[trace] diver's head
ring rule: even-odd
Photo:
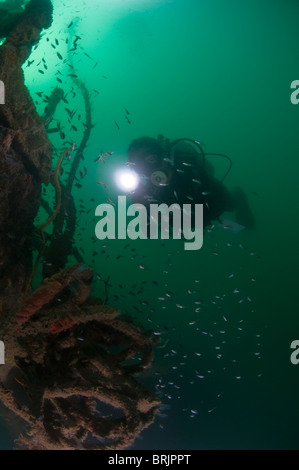
[[[153,138],[149,137],[144,137],[133,140],[131,143],[128,150],[128,160],[135,165],[136,172],[145,176],[149,178],[155,169],[161,167],[163,163],[164,151],[159,141]]]
[[[162,143],[160,138],[156,139],[149,137],[142,137],[131,142],[128,151],[128,162],[134,165],[134,170],[139,180],[139,184],[134,193],[136,197],[151,198],[157,200],[161,199],[166,191],[166,188],[170,188],[173,180],[173,169],[169,159],[165,158],[167,156],[167,152]]]
[[[193,145],[188,142],[184,141],[180,141],[174,146],[173,150],[172,159],[173,157],[174,167],[179,168],[184,164],[190,165],[195,167],[197,164],[198,156],[198,152]]]

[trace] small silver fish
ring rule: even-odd
[[[186,162],[184,162],[181,164],[187,167],[192,167],[195,166],[191,164]]]

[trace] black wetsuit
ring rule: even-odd
[[[217,179],[206,171],[201,167],[187,167],[183,170],[179,168],[173,170],[173,174],[171,178],[171,182],[167,185],[157,186],[152,185],[150,181],[145,185],[137,190],[132,197],[132,201],[138,203],[148,206],[153,203],[160,204],[164,203],[169,206],[175,203],[179,204],[181,207],[185,204],[189,204],[194,207],[195,204],[203,204],[203,217],[204,227],[210,225],[213,220],[219,220],[220,216],[226,211],[233,211],[235,207],[232,195],[224,185]]]
[[[217,179],[201,168],[195,176],[192,171],[182,173],[176,172],[173,186],[177,199],[178,205],[187,204],[203,204],[203,218],[204,226],[210,225],[215,220],[219,220],[220,216],[226,211],[232,211],[235,209],[233,199],[231,194],[225,186]]]

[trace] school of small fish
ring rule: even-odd
[[[189,407],[181,409],[191,419],[198,419],[203,413],[216,414],[219,403],[225,396],[225,391],[221,388],[228,376],[237,383],[243,381],[246,374],[239,363],[238,352],[246,331],[250,331],[252,347],[251,360],[258,362],[262,357],[261,334],[254,334],[254,328],[250,326],[251,316],[254,312],[254,287],[249,293],[237,284],[241,273],[232,272],[233,265],[228,267],[225,278],[219,279],[215,271],[216,293],[213,298],[206,298],[201,288],[201,277],[205,273],[198,253],[199,275],[186,290],[181,290],[177,278],[181,277],[184,285],[184,272],[180,271],[182,265],[186,265],[184,250],[168,253],[167,244],[161,241],[159,248],[165,251],[163,265],[146,252],[140,252],[132,241],[123,244],[117,254],[111,239],[106,244],[97,240],[94,234],[94,209],[101,201],[97,200],[96,189],[107,190],[107,183],[99,179],[96,183],[94,192],[87,186],[89,197],[84,191],[78,198],[78,221],[75,242],[86,262],[95,268],[95,292],[109,293],[109,302],[121,310],[123,314],[133,316],[139,321],[148,323],[153,331],[161,340],[156,349],[157,362],[162,365],[152,372],[157,392],[165,405],[182,400],[187,387],[195,387],[196,393]],[[78,94],[74,81],[79,78],[71,59],[71,53],[76,57],[80,54],[88,59],[93,70],[101,65],[83,47],[83,37],[73,33],[73,43],[69,44],[69,33],[75,24],[71,20],[61,38],[51,37],[51,32],[44,37],[58,60],[55,79],[64,90],[63,103],[63,116],[56,123],[57,134],[61,140],[55,152],[57,156],[66,145],[73,145],[77,135],[87,128],[78,109],[72,105]],[[82,165],[75,179],[75,185],[78,192],[83,188],[90,169],[99,168],[114,157],[114,152],[104,147],[87,159],[86,155],[81,155]],[[255,258],[256,254],[238,242],[227,239],[225,247],[214,244],[214,226],[206,231],[212,237],[207,244],[211,248],[207,255],[211,266],[217,266],[222,254],[228,250],[238,250],[245,256]],[[40,74],[52,73],[44,56],[40,61],[28,60],[24,69],[35,67]],[[36,105],[49,107],[50,96],[42,91],[36,91]],[[62,179],[70,173],[70,155],[63,163],[60,173]],[[209,383],[214,390],[213,396],[207,396],[202,389],[202,381]],[[54,189],[43,189],[43,196],[55,204]],[[131,126],[132,120],[130,111],[125,107],[123,111],[124,121]],[[90,100],[101,96],[100,90],[93,89],[90,93]],[[118,132],[122,128],[118,118],[111,123]],[[59,49],[61,45],[69,47],[67,57]],[[256,282],[256,275],[248,274],[252,287]],[[257,364],[256,377],[261,379],[262,375]],[[195,352],[189,349],[195,340],[197,345]],[[108,203],[116,205],[110,197],[104,196]],[[126,272],[125,278],[118,277],[120,272]],[[234,313],[230,314],[230,305],[234,306]],[[194,179],[194,184],[201,184],[200,180]],[[102,78],[107,80],[108,76],[103,73]],[[162,272],[155,272],[159,265]],[[220,289],[223,282],[225,289]],[[241,312],[236,318],[236,311]],[[109,270],[106,274],[104,266]],[[134,165],[128,162],[127,166]]]

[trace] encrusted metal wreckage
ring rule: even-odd
[[[0,22],[0,37],[6,38],[0,48],[0,78],[6,85],[5,104],[0,106],[0,335],[5,345],[6,364],[0,366],[0,399],[4,405],[24,422],[24,429],[16,443],[17,448],[34,449],[120,449],[130,446],[138,434],[153,422],[159,403],[154,394],[141,386],[135,378],[137,373],[151,366],[153,355],[153,341],[149,333],[100,300],[90,297],[93,271],[83,263],[61,269],[49,274],[35,291],[31,292],[31,283],[34,272],[33,254],[34,238],[39,236],[33,224],[41,203],[41,185],[51,183],[61,191],[58,179],[55,185],[55,173],[52,169],[52,146],[47,134],[45,120],[39,116],[25,83],[22,66],[29,57],[32,49],[39,42],[41,30],[51,27],[53,8],[50,0],[32,0],[26,3],[11,0],[1,4],[3,21]],[[86,145],[89,135],[85,134],[80,150]],[[62,207],[66,192],[60,194]],[[71,184],[65,190],[70,198]]]

